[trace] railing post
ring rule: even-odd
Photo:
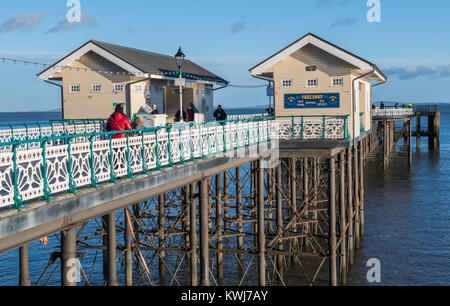
[[[51,190],[48,183],[47,174],[47,170],[46,151],[46,142],[45,140],[41,142],[42,152],[42,164],[41,173],[43,180],[43,191],[44,195],[41,200],[51,200],[55,199],[55,198],[51,196]]]
[[[147,168],[146,160],[145,149],[145,135],[144,131],[141,131],[141,153],[142,169],[142,173],[144,174],[148,174],[149,172]]]
[[[18,177],[17,168],[18,170],[17,163],[17,144],[13,144],[12,146],[13,156],[13,167],[12,172],[13,170],[13,175],[12,180],[13,178],[14,194],[14,204],[11,208],[20,210],[25,208],[28,206],[23,205],[23,200],[20,194],[18,183]]]
[[[171,139],[170,135],[171,133],[172,127],[170,127],[167,129],[168,137],[168,157],[169,167],[172,167],[173,165],[172,157],[171,146]]]
[[[327,117],[323,116],[323,124],[322,139],[325,140],[326,138],[326,118]]]
[[[156,168],[157,170],[161,169],[161,167],[159,155],[158,137],[158,134],[159,128],[157,128],[155,132],[155,150]]]
[[[304,117],[302,114],[301,119],[301,140],[304,140]]]
[[[97,179],[94,166],[94,154],[93,141],[93,137],[95,137],[91,135],[90,138],[90,157],[89,161],[91,173],[91,187],[96,188],[100,187],[100,186]]]
[[[291,127],[291,131],[292,137],[291,135],[291,140],[294,140],[295,138],[295,127],[294,116],[292,116],[291,121],[292,126]]]

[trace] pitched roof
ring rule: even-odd
[[[122,46],[99,41],[92,40],[93,43],[105,49],[111,53],[121,58],[141,70],[147,73],[160,73],[173,72],[178,73],[178,68],[175,60],[173,56],[170,56],[153,52],[132,48]],[[183,62],[183,72],[185,73],[214,79],[224,81],[222,78],[187,59]]]
[[[113,44],[95,40],[91,40],[84,45],[50,67],[37,75],[39,76],[51,68],[59,65],[76,53],[81,50],[85,52],[88,45],[92,44],[123,62],[129,67],[133,67],[143,73],[152,74],[161,74],[172,77],[178,76],[178,69],[174,57],[162,54],[123,46]],[[191,79],[199,79],[209,81],[213,81],[221,83],[229,83],[222,78],[187,59],[183,62],[183,71],[184,77]]]
[[[272,66],[284,58],[305,46],[311,44],[326,51],[363,70],[375,69],[374,70],[380,77],[386,79],[386,77],[377,66],[366,60],[312,33],[308,33],[299,39],[248,70],[254,75],[260,74],[267,68]]]

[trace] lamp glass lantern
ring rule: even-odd
[[[182,66],[184,62],[185,56],[185,55],[182,51],[180,46],[178,52],[175,56],[175,57],[177,64],[178,68],[179,68],[180,74],[181,76],[182,70]]]
[[[183,113],[183,106],[182,97],[183,93],[182,78],[182,66],[184,62],[185,56],[185,55],[182,51],[180,46],[178,51],[175,57],[179,71],[180,87],[179,85],[180,97],[180,122],[184,122]]]

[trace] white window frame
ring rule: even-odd
[[[101,93],[102,91],[102,84],[92,84],[91,88],[91,92],[94,93]],[[96,87],[99,87],[99,90],[96,90]]]
[[[282,80],[281,81],[281,88],[292,88],[293,84],[293,80],[291,79],[284,79]]]
[[[340,78],[332,78],[331,81],[331,86],[334,87],[343,87],[344,85],[344,78],[342,77],[338,77]],[[335,83],[336,79],[337,81],[338,79],[341,84],[336,85]]]
[[[309,88],[317,88],[318,86],[318,78],[313,78],[315,79],[306,79],[306,87]],[[315,85],[310,85],[310,81],[315,81]]]
[[[122,83],[114,83],[113,87],[113,91],[116,93],[119,93],[124,91],[124,84]],[[120,90],[118,90],[118,87],[120,87]]]
[[[79,94],[81,90],[81,86],[79,84],[77,85],[69,85],[69,93],[74,94]],[[79,89],[76,91],[72,90],[75,88],[73,87],[77,87]]]

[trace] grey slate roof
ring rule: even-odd
[[[171,76],[178,75],[178,68],[174,57],[157,53],[122,46],[99,41],[91,40],[91,42],[120,58],[133,66],[146,73],[162,73]],[[197,77],[203,80],[209,80],[224,83],[228,83],[224,79],[198,65],[187,59],[186,59],[182,67],[185,78],[193,78]]]

